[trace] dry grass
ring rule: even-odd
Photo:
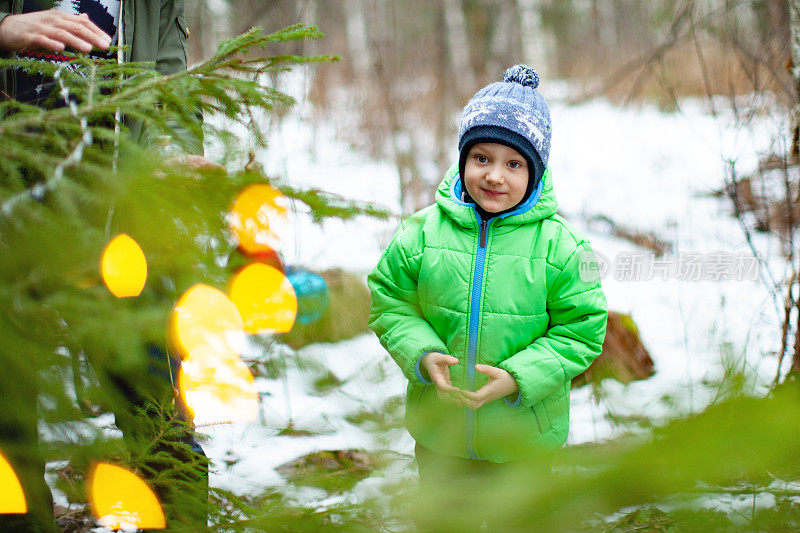
[[[317,321],[308,325],[304,325],[298,322],[289,333],[281,336],[281,340],[294,349],[298,349],[313,342],[336,342],[354,337],[369,330],[367,325],[369,314],[370,298],[369,291],[364,281],[360,276],[337,269],[333,269],[319,273],[325,280],[329,290],[329,307],[321,318]]]

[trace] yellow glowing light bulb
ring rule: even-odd
[[[191,358],[182,362],[178,378],[178,387],[185,406],[188,408],[195,424],[202,424],[224,422],[251,422],[258,417],[258,393],[255,387],[253,377],[246,364],[237,358],[227,357],[220,357],[211,350],[198,349],[193,352]]]
[[[206,346],[223,355],[238,354],[244,340],[244,333],[242,319],[237,308],[222,291],[204,284],[196,284],[185,292],[175,305],[170,320],[170,335],[173,343],[182,358],[190,357],[192,352],[199,347]]]
[[[259,256],[273,254],[275,250],[279,248],[280,237],[288,223],[288,200],[281,192],[267,184],[254,184],[245,188],[238,196],[232,208],[229,219],[231,228],[238,241],[239,246],[243,253],[253,256]]]
[[[145,285],[147,276],[147,265],[145,255],[136,241],[126,234],[120,234],[109,242],[102,255],[100,268],[103,281],[111,292],[118,297],[131,297],[138,296],[142,291]]]
[[[100,525],[116,530],[137,528],[142,529],[166,529],[165,515],[156,495],[148,485],[136,475],[121,467],[107,463],[100,462],[95,464],[90,474],[89,497],[93,512]]]
[[[291,330],[297,314],[297,297],[291,282],[283,273],[271,266],[260,263],[254,263],[240,270],[233,279],[229,288],[230,298],[239,310],[243,320],[245,330],[249,333],[257,334],[272,333],[283,333]]]
[[[1,453],[0,456],[0,514],[21,514],[27,512],[27,506],[25,496],[18,478],[10,464]]]

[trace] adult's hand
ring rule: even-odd
[[[21,52],[33,49],[43,49],[58,52],[62,51],[67,47],[86,53],[91,51],[93,47],[105,50],[109,48],[112,39],[91,21],[86,14],[76,15],[68,14],[55,9],[40,11],[6,16],[0,23],[0,49],[11,52]]]
[[[519,389],[517,382],[511,374],[500,368],[482,364],[475,364],[476,371],[487,376],[489,379],[487,383],[475,392],[463,390],[459,390],[459,395],[464,406],[473,409],[477,409],[481,406],[489,402],[503,397],[518,391]]]

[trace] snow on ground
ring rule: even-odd
[[[405,390],[405,380],[373,336],[364,335],[335,344],[314,344],[295,353],[287,347],[276,347],[270,357],[283,358],[287,364],[286,376],[276,380],[260,378],[256,381],[262,400],[262,419],[255,424],[215,426],[201,429],[210,439],[203,445],[217,469],[212,484],[241,493],[256,494],[266,486],[282,485],[282,480],[273,468],[314,451],[353,448],[375,449],[379,447],[374,435],[347,421],[345,416],[358,414],[367,407],[379,408],[384,400],[401,395]],[[313,381],[320,376],[313,362],[322,363],[343,385],[323,393],[315,391]],[[384,436],[398,451],[409,452],[413,443],[410,436],[404,431]],[[311,436],[277,435],[291,423],[294,429],[316,433]]]
[[[656,374],[648,380],[625,385],[606,379],[595,395],[587,386],[572,392],[570,444],[608,439],[627,429],[610,423],[607,413],[643,415],[657,422],[675,414],[699,411],[712,400],[715,390],[701,382],[721,378],[725,364],[751,373],[753,391],[760,392],[777,371],[775,358],[763,355],[776,348],[780,321],[763,285],[753,277],[753,258],[727,201],[707,196],[710,191],[722,188],[726,160],[736,160],[736,171],[744,174],[756,168],[758,156],[769,152],[785,132],[785,123],[767,115],[756,115],[746,129],[738,125],[730,110],[717,102],[718,117],[712,116],[701,101],[682,101],[680,112],[665,113],[652,106],[622,109],[601,99],[570,107],[553,98],[551,102],[554,135],[550,163],[561,212],[585,233],[608,268],[603,281],[610,309],[631,314],[656,365]],[[286,349],[288,372],[284,380],[258,380],[264,415],[260,424],[206,427],[206,448],[216,467],[211,484],[248,494],[283,482],[274,467],[315,450],[357,447],[376,449],[387,446],[400,453],[411,454],[413,442],[406,432],[381,437],[346,421],[344,417],[404,393],[404,379],[372,334],[344,342],[310,346],[296,354]],[[334,123],[313,121],[313,110],[303,95],[304,82],[297,78],[281,88],[297,96],[299,104],[282,121],[269,124],[270,151],[258,154],[267,171],[296,186],[316,187],[353,199],[375,202],[397,212],[399,207],[398,177],[391,163],[372,161],[337,140]],[[282,251],[288,263],[318,269],[337,266],[366,275],[393,234],[397,221],[382,222],[362,218],[346,223],[336,221],[314,224],[302,215],[295,216],[293,234]],[[607,234],[586,221],[596,215],[606,215],[618,223],[652,232],[673,245],[678,258],[659,263],[645,250]],[[323,396],[313,390],[312,379],[296,361],[316,359],[346,384]],[[759,234],[754,242],[774,266],[780,264],[777,243]],[[276,435],[291,420],[297,428],[322,432],[309,438]],[[703,280],[678,268],[689,259],[701,262]],[[718,265],[730,260],[743,269],[739,279],[730,279]],[[633,276],[631,264],[639,262],[644,271]],[[358,486],[375,486],[368,478]]]

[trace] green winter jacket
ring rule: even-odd
[[[122,20],[123,27],[122,45],[132,47],[124,55],[124,62],[153,62],[158,73],[167,75],[186,70],[188,29],[184,17],[184,0],[122,0]],[[152,143],[156,140],[139,121],[125,120],[132,137],[145,146]],[[179,130],[178,134],[190,153],[203,154],[202,139],[185,130]],[[4,96],[14,98],[13,70],[0,70],[0,99]],[[0,0],[0,22],[10,14],[21,13],[23,0]],[[0,51],[0,57],[8,57],[8,53]]]
[[[436,202],[405,220],[368,278],[372,298],[369,325],[409,380],[406,402],[406,426],[417,442],[442,454],[504,462],[530,457],[541,446],[561,446],[567,439],[569,420],[569,395],[571,379],[586,369],[600,353],[606,330],[607,307],[590,244],[556,213],[557,206],[549,170],[529,198],[512,212],[482,222],[473,205],[460,201],[462,185],[456,165],[448,171],[436,194]],[[449,370],[454,386],[475,391],[486,383],[486,377],[474,371],[476,362],[499,367],[515,377],[520,390],[516,397],[494,400],[475,410],[450,405],[439,399],[435,388],[420,371],[419,360],[431,350],[456,356],[460,362]]]

